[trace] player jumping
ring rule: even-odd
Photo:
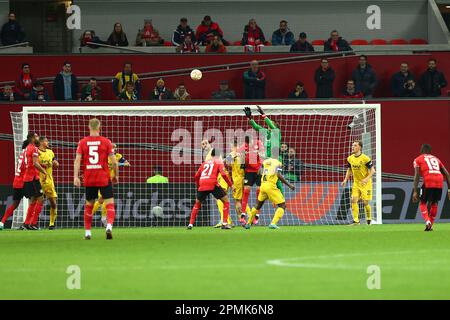
[[[423,176],[423,183],[420,196],[420,210],[426,223],[425,231],[431,231],[437,215],[438,203],[442,197],[443,177],[445,175],[448,187],[448,197],[450,200],[450,177],[449,173],[439,159],[431,154],[431,146],[428,144],[423,144],[420,151],[421,155],[416,158],[413,163],[415,171],[413,190],[413,201],[416,202],[419,200],[418,191],[418,187],[420,176]]]
[[[93,214],[95,214],[101,206],[102,207],[101,214],[101,220],[102,224],[106,227],[107,221],[107,212],[106,205],[103,198],[99,192],[99,196],[98,200],[94,203],[93,211]],[[119,167],[124,166],[128,167],[132,165],[125,159],[123,155],[117,152],[118,151],[117,144],[113,144],[114,151],[115,153],[115,157]],[[108,157],[108,164],[111,178],[113,178],[114,174],[114,170],[113,170],[111,161],[110,161]]]
[[[370,158],[366,155],[362,153],[362,149],[363,145],[361,141],[355,141],[352,145],[352,154],[347,158],[348,168],[346,172],[345,178],[340,185],[345,188],[347,182],[352,175],[353,177],[353,183],[351,199],[352,203],[352,209],[353,221],[351,225],[360,225],[359,214],[359,207],[358,202],[361,198],[364,204],[364,208],[366,216],[366,222],[369,226],[371,224],[372,216],[371,207],[368,201],[372,200],[372,177],[375,172],[375,168]]]
[[[79,175],[80,171],[81,161],[83,161],[83,167],[84,183],[86,195],[86,201],[84,213],[85,233],[85,240],[91,240],[91,227],[93,216],[93,205],[99,194],[103,197],[106,207],[107,213],[106,240],[112,239],[112,228],[115,216],[115,212],[112,183],[118,183],[119,177],[119,173],[118,166],[114,152],[113,146],[110,140],[100,135],[101,124],[98,119],[94,118],[89,121],[90,135],[82,139],[78,145],[74,167],[74,184],[77,188],[81,186]],[[108,157],[111,162],[114,175],[111,179],[108,163]]]
[[[43,196],[40,178],[44,183],[47,176],[47,174],[44,168],[39,164],[39,151],[37,146],[39,142],[39,136],[35,133],[29,133],[27,136],[28,144],[25,150],[25,164],[26,168],[24,176],[24,195],[30,200],[25,221],[21,229],[38,230],[37,222],[43,207]]]
[[[269,226],[270,229],[278,229],[277,224],[284,214],[286,208],[285,199],[281,191],[277,186],[277,181],[279,180],[288,186],[291,190],[295,190],[295,186],[291,184],[282,176],[281,172],[282,164],[278,159],[269,158],[263,161],[263,171],[261,181],[261,188],[257,200],[256,206],[251,211],[249,219],[245,227],[245,228],[249,230],[253,220],[264,203],[268,199],[275,205],[278,207],[275,212],[275,214]]]
[[[54,183],[53,174],[53,168],[58,168],[59,164],[57,160],[53,151],[49,147],[49,140],[45,137],[39,137],[39,161],[41,165],[46,171],[46,178],[44,178],[43,174],[40,174],[40,178],[42,182],[42,186],[43,192],[49,201],[50,205],[50,215],[49,230],[55,230],[55,222],[57,214],[57,195]]]
[[[192,229],[199,211],[202,203],[211,192],[216,199],[220,199],[223,203],[223,208],[222,229],[231,229],[231,226],[228,221],[230,206],[229,200],[227,195],[223,189],[218,183],[217,179],[219,174],[221,174],[223,178],[231,188],[232,183],[226,171],[223,163],[217,155],[215,149],[211,149],[211,159],[205,161],[199,168],[195,175],[195,181],[198,188],[198,191],[194,206],[191,213],[190,222],[188,226],[188,230]]]
[[[13,213],[15,209],[19,206],[21,201],[23,197],[23,186],[24,184],[23,179],[25,171],[25,150],[28,145],[28,140],[24,140],[22,147],[22,151],[19,156],[17,160],[14,179],[13,184],[13,202],[6,210],[4,214],[0,223],[0,230],[3,230],[5,224],[7,220]]]

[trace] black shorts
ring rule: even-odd
[[[23,188],[17,189],[19,188],[14,188],[13,191],[13,201],[19,201],[23,198],[24,194]]]
[[[423,186],[422,185],[421,191],[420,198],[422,202],[434,202],[436,203],[440,201],[442,197],[442,188],[426,188]]]
[[[39,180],[38,179],[34,179],[34,180],[27,182],[24,183],[23,191],[23,195],[27,198],[30,199],[34,197],[38,197],[43,196],[42,188]]]
[[[246,172],[245,174],[244,181],[244,185],[248,186],[252,186],[256,183],[257,187],[261,185],[261,175],[257,172]]]
[[[93,186],[85,187],[86,201],[91,201],[95,200],[99,198],[99,193],[100,193],[103,199],[109,199],[114,197],[113,192],[112,183],[110,182],[107,186],[101,187],[95,187]]]
[[[221,187],[217,186],[214,186],[216,187],[212,190],[206,191],[198,191],[197,195],[197,199],[201,202],[202,202],[206,199],[209,194],[213,194],[213,196],[217,199],[222,199],[225,195],[226,197],[226,193]]]

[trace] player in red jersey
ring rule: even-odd
[[[100,193],[106,205],[107,215],[106,239],[112,239],[112,228],[115,216],[115,212],[112,183],[117,184],[119,179],[118,164],[114,152],[113,146],[110,140],[100,135],[101,122],[98,119],[94,118],[89,121],[90,135],[82,139],[78,145],[74,167],[74,185],[79,188],[81,184],[79,176],[81,163],[83,163],[83,171],[86,200],[84,213],[85,233],[85,240],[91,240],[91,227],[93,216],[93,206]],[[111,178],[108,160],[110,160],[111,168],[114,173]]]
[[[431,154],[431,147],[428,143],[421,146],[421,155],[416,158],[413,164],[415,169],[415,173],[413,189],[413,201],[416,202],[419,200],[418,187],[420,176],[423,176],[423,183],[420,196],[420,210],[426,223],[425,231],[431,231],[436,217],[437,216],[438,204],[442,196],[443,180],[443,176],[445,175],[449,189],[447,194],[450,200],[450,175],[440,160]]]
[[[192,229],[196,218],[202,203],[211,192],[216,199],[220,199],[224,203],[223,214],[222,229],[231,229],[231,227],[228,223],[230,204],[228,197],[223,188],[218,184],[218,175],[220,174],[230,187],[232,186],[232,182],[226,171],[222,160],[216,156],[216,149],[211,149],[210,154],[211,158],[202,163],[195,175],[194,179],[198,188],[198,191],[195,203],[191,213],[190,222],[187,229]]]
[[[3,217],[0,223],[0,230],[3,230],[4,225],[8,218],[12,215],[14,211],[19,205],[23,197],[23,186],[24,184],[23,179],[25,171],[25,150],[28,145],[28,140],[24,140],[22,147],[22,151],[19,156],[17,160],[14,180],[13,183],[13,203],[7,208]]]
[[[244,185],[242,201],[240,222],[243,227],[246,223],[246,214],[245,210],[247,207],[249,197],[252,186],[256,183],[257,187],[257,196],[258,196],[261,183],[260,167],[261,168],[265,152],[263,143],[258,139],[255,141],[253,141],[252,137],[247,135],[245,138],[245,143],[238,149],[238,153],[245,154],[245,170]]]
[[[37,223],[38,219],[43,207],[43,201],[44,201],[42,189],[40,181],[40,172],[44,180],[47,177],[45,169],[39,164],[39,153],[38,146],[39,136],[34,132],[27,135],[28,144],[25,150],[25,171],[23,180],[24,182],[23,188],[24,196],[30,200],[25,221],[21,229],[38,230]]]

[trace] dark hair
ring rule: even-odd
[[[360,55],[360,58],[364,58],[367,62],[367,56],[363,54],[364,55]]]
[[[133,82],[131,81],[127,81],[129,82],[126,82],[125,86],[132,85],[134,87],[135,86]]]
[[[304,87],[304,83],[301,81],[297,81],[296,84],[296,86],[299,86]]]
[[[246,135],[244,140],[245,142],[245,143],[249,144],[250,142],[250,136],[248,135]]]
[[[132,66],[132,62],[128,61],[126,61],[125,63],[124,61],[124,66],[127,65],[128,65]]]
[[[284,144],[288,147],[289,150],[289,146],[290,147],[288,143],[284,142],[281,142],[280,146]]]
[[[24,149],[29,145],[29,141],[28,140],[24,140],[22,144],[22,149]]]
[[[28,63],[23,63],[22,65],[22,69],[26,66],[30,67],[30,64]]]
[[[363,144],[361,140],[357,140],[353,142],[358,143],[361,148],[363,148]]]
[[[352,79],[348,79],[350,80],[347,80],[347,85],[349,82],[353,82],[354,85],[355,83],[356,82]]]
[[[288,22],[286,20],[282,20],[281,19],[280,24],[283,23],[287,24]]]
[[[27,141],[30,142],[31,142],[31,139],[37,134],[34,132],[29,132],[27,135]]]
[[[217,149],[213,148],[211,149],[211,153],[210,153],[212,157],[216,156],[216,150]]]
[[[160,166],[154,166],[153,170],[155,174],[156,173],[162,173],[162,167]]]
[[[48,139],[44,136],[40,136],[39,138],[39,142],[42,142],[46,139]]]
[[[421,149],[421,153],[423,154],[427,154],[431,153],[432,149],[430,144],[422,144]]]
[[[91,77],[90,80],[94,80],[96,81],[98,80],[94,77]]]
[[[327,58],[323,58],[322,57],[321,62],[327,61],[325,62],[329,62]]]
[[[338,31],[336,30],[332,30],[330,33],[330,34],[333,33],[338,33]]]
[[[437,63],[437,60],[435,58],[432,58],[428,59],[428,62],[433,61],[436,63]]]
[[[70,65],[72,64],[68,61],[64,61],[63,64],[63,66],[68,65],[72,66]]]

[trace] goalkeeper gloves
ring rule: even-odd
[[[260,114],[263,115],[265,114],[263,110],[260,106],[257,106],[257,109]]]
[[[249,107],[246,107],[242,110],[244,110],[245,114],[248,119],[252,119],[252,115],[251,110]]]

